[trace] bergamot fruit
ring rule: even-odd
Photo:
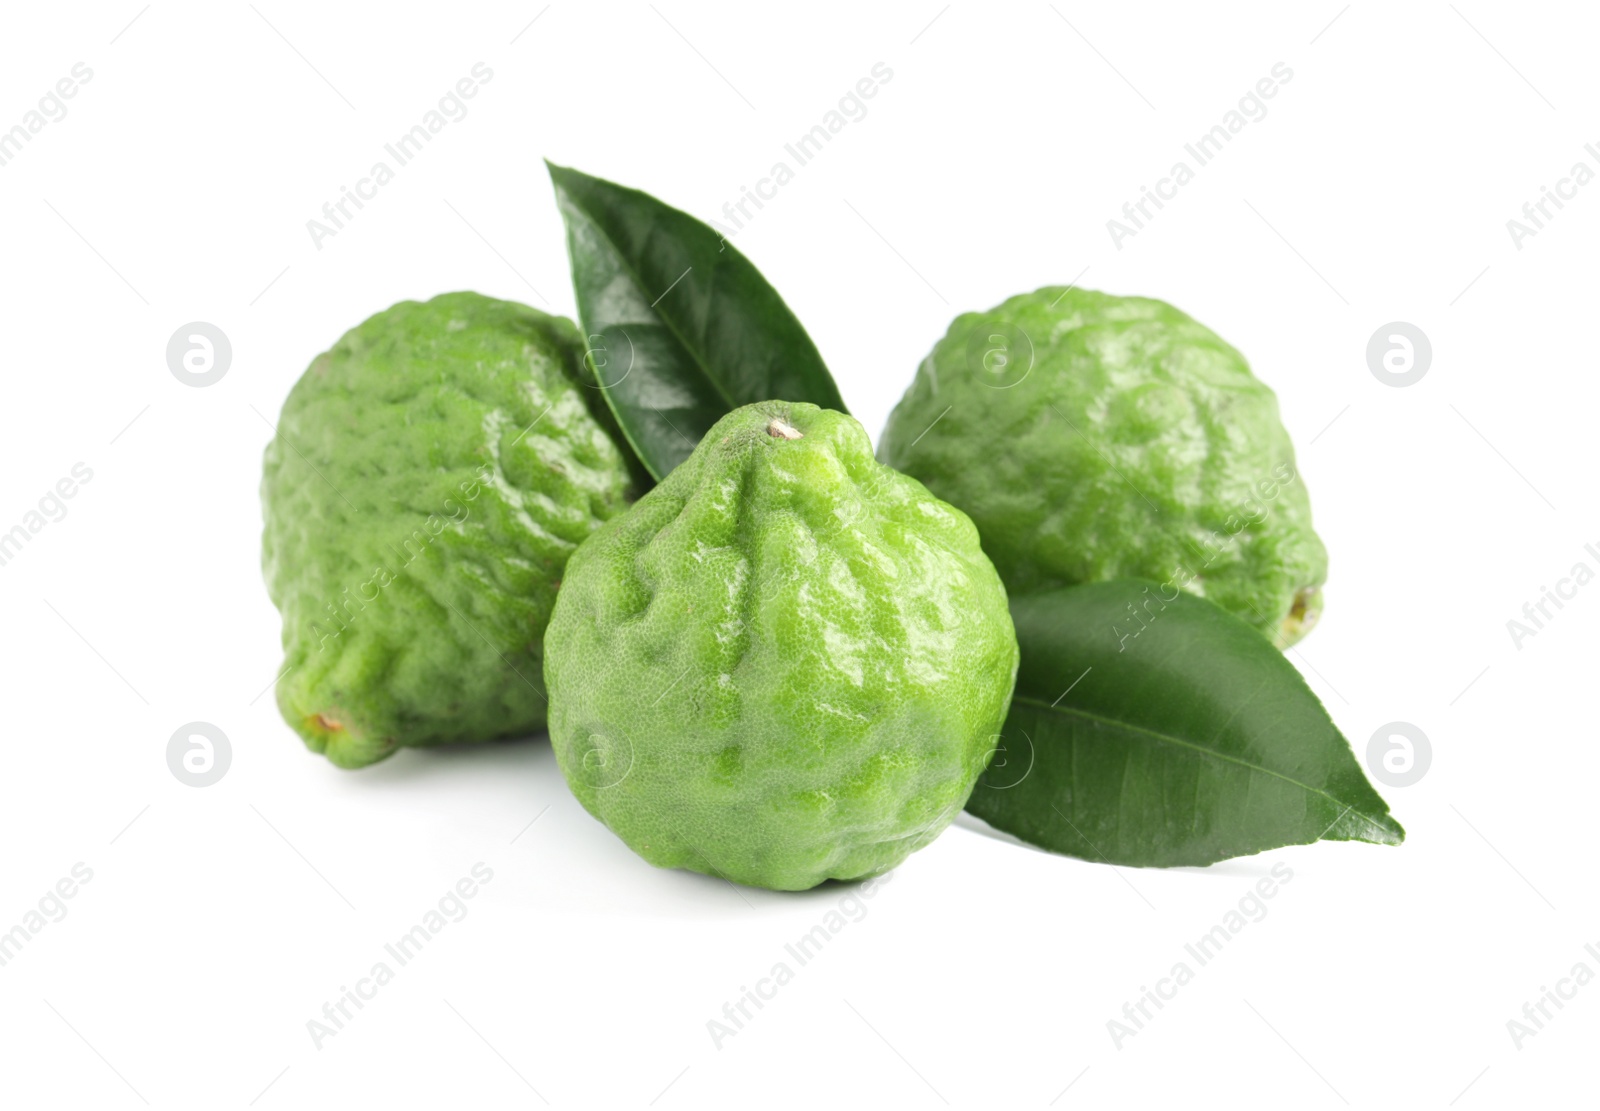
[[[519,304],[455,292],[421,303],[404,301],[362,323],[316,359],[291,391],[265,456],[263,564],[270,595],[282,613],[285,659],[276,694],[283,715],[313,749],[344,768],[369,764],[404,746],[487,739],[535,731],[545,723],[541,640],[568,557],[600,524],[623,511],[630,485],[629,463],[603,423],[604,400],[580,381],[583,343],[572,323]]]
[[[846,415],[807,404],[772,401],[745,406],[720,419],[687,460],[622,516],[597,531],[573,556],[546,635],[545,674],[551,697],[549,731],[559,764],[580,802],[647,861],[775,889],[794,890],[883,873],[932,840],[958,814],[989,757],[1009,703],[1019,657],[1004,590],[966,515],[930,495],[921,484],[877,463],[861,425]]]
[[[1286,647],[1308,631],[1319,612],[1328,556],[1312,527],[1308,496],[1272,391],[1255,378],[1241,354],[1200,323],[1162,301],[1049,286],[1008,300],[992,311],[960,315],[923,363],[884,431],[878,456],[971,515],[1006,586],[1014,596],[1087,581],[1140,577],[1206,597]]]

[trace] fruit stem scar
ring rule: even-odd
[[[782,438],[788,440],[796,440],[803,437],[803,433],[779,417],[774,417],[767,426],[767,431],[770,436]]]

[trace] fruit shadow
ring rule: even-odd
[[[339,772],[345,783],[376,794],[420,790],[432,796],[443,787],[460,797],[477,799],[481,807],[505,806],[521,822],[537,810],[527,812],[529,799],[548,800],[577,813],[562,819],[563,837],[583,837],[585,846],[572,848],[602,872],[636,891],[649,886],[660,888],[668,903],[658,909],[671,914],[670,904],[695,916],[830,903],[856,889],[863,881],[829,881],[807,891],[785,892],[743,885],[725,878],[679,869],[659,869],[634,855],[604,824],[588,815],[570,794],[545,731],[529,735],[487,741],[402,749],[379,763],[353,772]],[[513,785],[514,795],[505,796],[507,785]]]
[[[419,779],[464,774],[476,774],[484,770],[524,773],[531,764],[553,775],[557,784],[565,790],[546,731],[479,742],[463,742],[402,748],[386,759],[356,771],[356,778],[363,782],[378,785],[392,785]],[[546,776],[540,773],[541,784]]]

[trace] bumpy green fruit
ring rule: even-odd
[[[1319,613],[1328,556],[1311,523],[1309,501],[1272,392],[1252,375],[1243,357],[1211,331],[1165,302],[1059,287],[1013,297],[990,312],[962,314],[923,363],[884,431],[878,456],[972,516],[989,554],[1013,596],[1081,582],[1137,577],[1206,597],[1287,647],[1307,632]]]
[[[282,613],[285,662],[276,693],[284,716],[312,748],[343,768],[367,765],[404,746],[485,739],[534,731],[545,723],[541,640],[568,557],[601,523],[624,510],[631,478],[621,450],[590,408],[605,402],[579,381],[583,344],[572,322],[517,304],[456,292],[423,303],[402,302],[359,325],[313,362],[288,396],[264,465],[264,569],[270,595]]]
[[[1012,691],[1019,656],[1003,588],[966,515],[933,497],[919,483],[875,462],[862,426],[848,416],[811,405],[773,401],[738,408],[715,424],[691,456],[623,516],[602,528],[574,554],[546,636],[545,673],[551,696],[550,733],[558,761],[579,800],[647,861],[789,891],[883,873],[935,838],[959,812],[989,758]]]

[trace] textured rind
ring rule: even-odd
[[[1009,703],[1019,657],[1004,590],[966,516],[873,459],[865,431],[850,417],[807,404],[768,402],[737,409],[716,424],[691,456],[625,514],[598,531],[573,557],[546,636],[545,675],[551,695],[550,732],[557,759],[580,802],[647,860],[778,890],[882,874],[938,835],[960,810],[988,759]],[[799,430],[797,440],[768,433],[774,417]]]
[[[1201,324],[1164,302],[1057,286],[1010,298],[992,311],[960,315],[919,368],[913,384],[891,415],[879,447],[879,459],[923,481],[933,493],[970,513],[1003,580],[1015,596],[1079,582],[1138,577],[1182,587],[1227,609],[1285,646],[1307,631],[1317,615],[1327,564],[1326,550],[1312,528],[1309,501],[1273,392],[1254,377],[1242,355]],[[985,353],[1002,348],[1008,359],[988,358]]]
[[[316,359],[291,391],[265,455],[263,568],[271,597],[282,613],[285,660],[276,695],[284,716],[311,748],[343,767],[365,766],[403,746],[486,739],[535,731],[545,723],[541,639],[567,559],[581,541],[626,507],[630,478],[623,454],[590,410],[603,402],[578,382],[581,340],[572,322],[521,305],[463,292],[398,304],[362,323]]]

